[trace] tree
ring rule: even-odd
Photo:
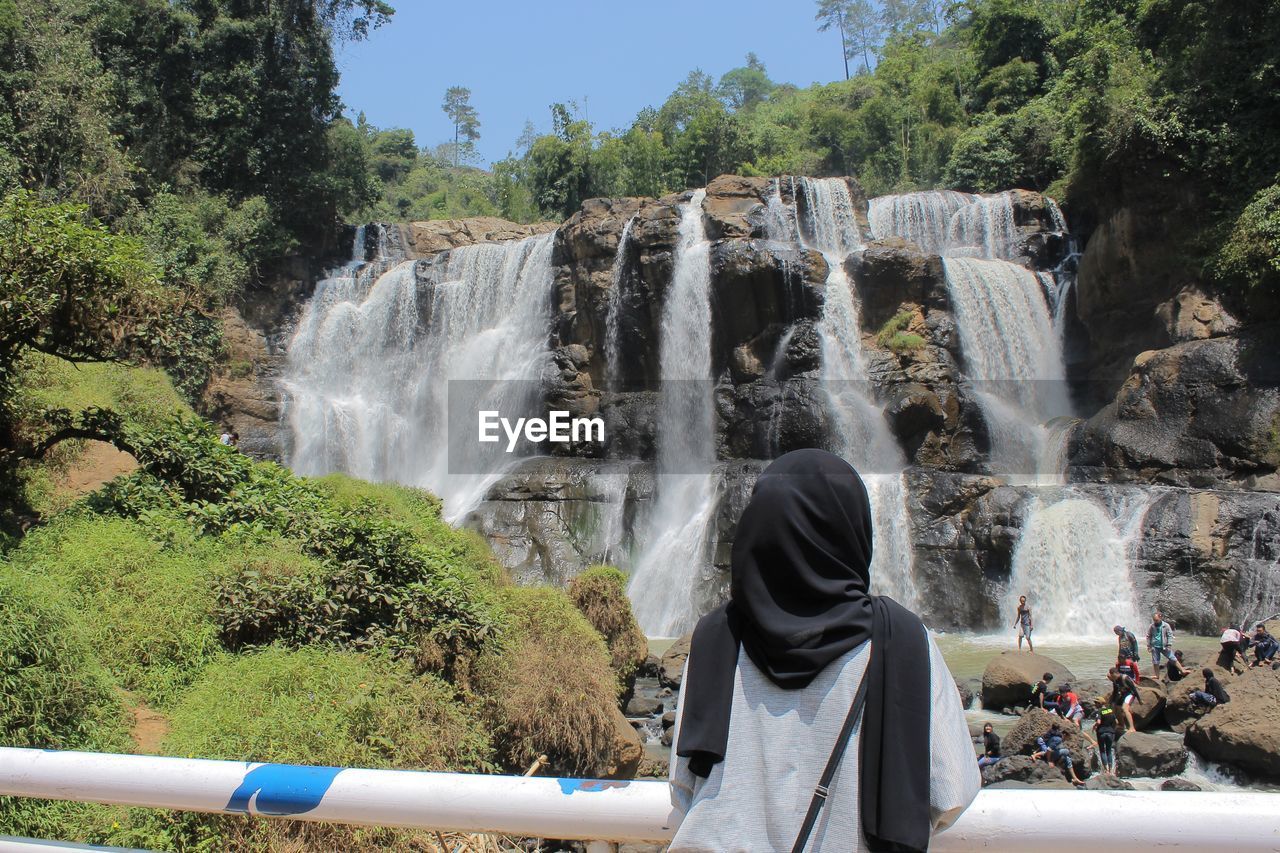
[[[111,234],[101,223],[86,217],[85,207],[71,204],[42,205],[27,191],[17,191],[0,200],[0,473],[3,487],[17,460],[41,456],[51,444],[46,440],[35,446],[21,446],[13,407],[18,366],[26,353],[34,351],[77,362],[118,360],[164,343],[172,324],[187,310],[180,292],[163,286],[140,241]]]
[[[470,89],[459,86],[451,86],[446,91],[442,108],[453,124],[454,132],[454,166],[457,167],[461,162],[460,153],[462,144],[466,144],[469,150],[480,137],[479,129],[480,123],[476,110],[469,102],[471,94]]]
[[[815,20],[820,21],[819,32],[825,32],[835,26],[840,32],[846,79],[850,77],[848,60],[859,55],[863,57],[865,71],[870,71],[870,55],[878,49],[881,43],[882,30],[879,15],[868,0],[819,0]]]
[[[751,109],[766,99],[776,86],[769,78],[763,64],[753,52],[746,55],[746,66],[729,70],[720,78],[716,93],[734,110]]]

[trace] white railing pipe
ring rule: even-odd
[[[621,842],[663,842],[671,839],[680,817],[670,804],[667,784],[655,781],[628,782],[315,767],[158,757],[0,748],[0,794],[219,813],[245,813],[314,821],[551,838]],[[976,850],[1014,853],[1068,839],[1072,847],[1091,851],[1196,850],[1270,851],[1280,849],[1280,796],[1243,792],[1060,791],[1034,790],[984,790],[952,828],[936,837],[930,849],[942,853]]]

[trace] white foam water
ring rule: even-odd
[[[499,446],[460,441],[450,457],[448,411],[471,412],[490,407],[509,417],[532,414],[539,395],[535,384],[548,360],[547,344],[550,316],[552,233],[509,243],[475,245],[455,249],[427,264],[420,279],[418,262],[404,261],[375,276],[381,265],[348,269],[320,283],[294,334],[282,383],[286,399],[284,418],[292,439],[287,461],[294,470],[307,475],[340,471],[369,480],[390,480],[431,489],[443,499],[446,518],[455,523],[481,500],[485,492],[517,459]],[[455,384],[450,399],[450,380],[472,380]]]
[[[660,373],[662,381],[658,410],[657,495],[647,521],[628,589],[637,621],[649,636],[676,636],[691,628],[699,615],[695,581],[710,561],[710,528],[719,499],[720,479],[715,469],[715,428],[714,395],[710,392],[711,362],[710,244],[706,236],[703,215],[704,190],[697,190],[682,207],[671,283],[665,298],[660,329]]]

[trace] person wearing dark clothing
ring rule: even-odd
[[[1228,625],[1223,631],[1220,638],[1220,652],[1216,664],[1219,668],[1232,672],[1238,657],[1243,668],[1247,668],[1248,664],[1243,645],[1246,641],[1244,634],[1239,630]]]
[[[992,723],[986,723],[983,730],[984,754],[978,758],[978,767],[982,768],[996,763],[1002,759],[1000,739],[994,732]]]
[[[1038,737],[1036,742],[1039,750],[1032,755],[1032,759],[1043,759],[1067,771],[1073,784],[1082,786],[1083,782],[1074,771],[1073,761],[1068,748],[1064,744],[1065,737],[1059,725],[1055,723],[1051,727],[1048,733],[1042,737]]]
[[[1136,730],[1136,728],[1130,707],[1133,701],[1141,702],[1136,683],[1133,678],[1120,672],[1118,668],[1112,668],[1107,675],[1113,686],[1109,704],[1113,707],[1122,707],[1129,731]]]
[[[1212,709],[1218,705],[1230,702],[1230,697],[1221,683],[1211,668],[1206,667],[1202,671],[1205,681],[1204,691],[1192,691],[1190,698],[1194,706],[1201,708]]]
[[[1118,657],[1129,659],[1136,661],[1140,660],[1136,636],[1126,628],[1120,625],[1113,626],[1113,632],[1118,636]]]
[[[1259,623],[1256,627],[1252,640],[1255,660],[1252,666],[1256,667],[1271,664],[1280,650],[1280,642],[1267,632],[1263,624]]]
[[[1177,649],[1166,665],[1166,673],[1167,679],[1171,682],[1176,682],[1192,673],[1186,668],[1183,662],[1183,652]]]
[[[1053,680],[1053,673],[1046,672],[1033,689],[1031,700],[1031,705],[1045,710],[1056,711],[1058,706],[1056,700],[1058,694],[1050,689],[1050,685]]]
[[[1031,610],[1025,596],[1020,596],[1016,614],[1014,626],[1018,629],[1017,637],[1019,650],[1021,650],[1023,639],[1027,641],[1028,650],[1034,654],[1032,640],[1033,622]]]
[[[1099,716],[1093,728],[1097,743],[1103,774],[1116,775],[1116,764],[1115,747],[1117,732],[1117,723],[1114,709],[1108,705],[1104,705],[1099,712]]]

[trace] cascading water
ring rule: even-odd
[[[1015,479],[1035,481],[1044,475],[1057,482],[1061,472],[1056,468],[1045,470],[1044,460],[1057,454],[1047,424],[1052,418],[1070,413],[1061,344],[1046,301],[1044,283],[1038,275],[1021,266],[998,260],[947,257],[943,259],[949,296],[956,319],[966,373],[983,408],[991,435],[993,467]]]
[[[1112,624],[1140,625],[1130,568],[1133,551],[1151,497],[1141,490],[1115,511],[1115,520],[1097,501],[1068,489],[1057,502],[1033,498],[1022,535],[1014,550],[1012,573],[1002,615],[1011,622],[1020,595],[1027,594],[1033,608],[1037,634],[1072,638],[1110,636]]]
[[[871,571],[873,591],[890,595],[908,608],[918,608],[918,595],[913,575],[913,551],[910,535],[904,476],[906,461],[879,408],[872,399],[862,350],[860,325],[854,292],[844,268],[845,257],[864,246],[848,183],[841,179],[819,179],[793,178],[795,230],[802,244],[821,253],[828,264],[823,313],[817,328],[821,344],[821,375],[834,427],[830,440],[833,449],[861,472],[872,504],[874,541]]]
[[[987,196],[943,190],[884,196],[872,199],[869,206],[869,222],[874,238],[899,237],[917,244],[924,252],[956,257],[1009,258],[1018,236],[1014,215],[1012,194],[1004,193]]]
[[[692,582],[699,568],[709,564],[709,533],[719,496],[719,478],[715,470],[715,430],[714,397],[710,390],[711,364],[710,244],[706,237],[702,211],[706,190],[697,190],[681,210],[672,276],[662,313],[659,352],[662,385],[658,411],[657,495],[647,523],[628,590],[638,622],[649,636],[675,636],[690,628],[699,615]]]
[[[606,329],[605,354],[610,386],[616,388],[620,377],[621,355],[621,315],[625,294],[627,262],[631,233],[636,217],[634,216],[627,221],[619,238],[611,270],[609,300],[606,316]]]
[[[371,480],[391,480],[429,488],[443,498],[446,518],[455,522],[481,499],[485,491],[514,460],[500,446],[460,440],[450,455],[448,412],[473,413],[481,408],[496,409],[507,417],[530,415],[540,396],[536,383],[547,360],[553,234],[546,234],[511,243],[474,245],[455,249],[424,266],[427,282],[420,282],[418,262],[404,261],[374,278],[364,268],[321,282],[305,311],[289,348],[288,368],[282,384],[286,395],[285,417],[293,440],[288,462],[300,474],[322,474],[338,470]],[[474,430],[473,421],[457,424]]]

